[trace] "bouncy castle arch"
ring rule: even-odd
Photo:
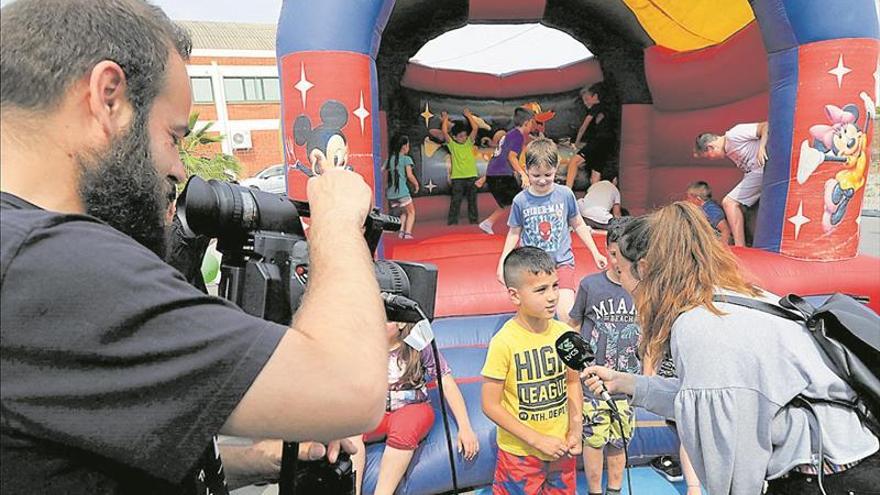
[[[692,157],[693,137],[704,130],[723,131],[735,123],[770,119],[769,159],[755,235],[755,247],[797,259],[831,261],[851,259],[858,253],[858,223],[870,137],[868,113],[875,110],[879,30],[874,0],[842,0],[829,16],[826,3],[789,0],[709,1],[685,8],[671,0],[659,0],[647,3],[636,0],[448,0],[439,7],[429,0],[350,2],[286,0],[280,16],[277,45],[282,85],[282,120],[287,164],[306,163],[314,150],[331,155],[339,148],[327,149],[328,135],[341,134],[349,147],[351,165],[372,184],[381,184],[380,164],[387,133],[419,123],[421,117],[402,96],[405,81],[426,93],[449,94],[449,84],[469,75],[419,71],[407,62],[427,40],[468,22],[540,22],[569,33],[595,53],[598,62],[561,86],[553,84],[571,74],[570,67],[543,74],[518,74],[471,85],[476,98],[496,98],[503,112],[522,102],[544,78],[545,91],[570,100],[580,79],[604,78],[620,103],[620,169],[623,199],[635,214],[677,198],[686,182],[707,178],[721,195],[740,179],[740,172],[728,163],[712,163]],[[837,290],[879,292],[865,278],[865,269],[856,268]],[[834,147],[830,136],[844,127],[856,137],[853,147]],[[304,194],[304,174],[293,173],[289,180],[291,195]],[[377,204],[382,204],[382,187],[375,187]],[[839,279],[842,264],[833,269]]]
[[[870,102],[876,101],[873,76],[877,65],[878,40],[877,13],[872,0],[847,0],[839,3],[835,15],[828,15],[824,2],[771,1],[703,2],[684,11],[671,1],[645,3],[634,0],[538,0],[532,1],[450,0],[437,7],[433,2],[310,2],[291,0],[284,2],[278,32],[278,49],[284,95],[285,133],[291,134],[293,113],[312,110],[305,95],[310,92],[320,100],[319,91],[307,77],[297,90],[307,58],[316,75],[325,68],[341,93],[350,85],[365,95],[364,119],[355,116],[360,99],[346,106],[359,125],[368,119],[371,132],[380,130],[379,109],[385,110],[391,129],[399,122],[397,95],[411,56],[429,39],[468,22],[543,22],[573,35],[597,55],[604,75],[622,103],[621,156],[624,194],[637,212],[669,199],[670,191],[654,188],[660,175],[682,176],[690,166],[711,166],[689,157],[691,132],[669,137],[662,130],[714,128],[721,131],[730,123],[770,115],[772,152],[756,234],[756,246],[803,259],[841,259],[854,257],[858,242],[857,219],[862,193],[859,176],[844,178],[845,189],[853,191],[840,222],[822,226],[824,185],[841,167],[824,161],[810,180],[797,181],[797,166],[812,168],[819,155],[800,146],[805,139],[812,150],[810,127],[816,125],[834,126],[849,118],[864,131]],[[381,135],[372,134],[368,145],[357,154],[369,153],[378,162]],[[850,111],[826,117],[826,104]],[[767,57],[756,56],[762,45]],[[725,185],[736,174],[728,171]],[[288,134],[285,145],[296,144]]]

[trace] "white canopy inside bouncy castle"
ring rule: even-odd
[[[425,44],[410,61],[427,67],[502,75],[537,69],[554,69],[592,58],[593,54],[581,43],[566,33],[537,23],[522,24],[470,24],[443,34]]]

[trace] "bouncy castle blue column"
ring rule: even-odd
[[[300,200],[307,200],[305,183],[308,175],[329,166],[351,166],[375,191],[377,204],[382,204],[378,86],[375,61],[382,33],[394,4],[393,0],[360,1],[338,0],[284,0],[277,30],[277,53],[281,87],[282,109],[282,131],[285,159],[288,166],[287,182],[289,197]]]
[[[753,7],[768,53],[770,96],[768,162],[764,175],[763,191],[755,236],[755,246],[798,259],[829,261],[852,258],[858,254],[859,221],[870,156],[871,127],[877,103],[877,82],[880,77],[880,34],[876,0],[840,0],[833,2],[807,2],[800,0],[755,0]]]

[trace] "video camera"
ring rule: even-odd
[[[308,244],[300,217],[310,217],[309,203],[293,201],[283,196],[216,180],[208,181],[193,175],[188,182],[177,203],[177,214],[184,228],[191,233],[218,238],[217,249],[223,254],[219,295],[235,303],[248,313],[270,321],[289,325],[301,302],[309,276],[309,255]],[[416,302],[429,320],[433,319],[438,270],[433,265],[399,261],[378,260],[373,263],[376,276],[382,293],[408,298]],[[375,209],[366,217],[364,237],[373,255],[383,232],[400,230],[400,220],[396,217],[385,215]],[[416,322],[423,318],[416,310],[386,302],[386,313],[389,321]]]
[[[290,325],[305,293],[309,276],[309,252],[308,243],[300,217],[310,217],[309,203],[293,201],[283,196],[216,180],[207,181],[192,175],[177,203],[177,215],[187,235],[201,235],[218,239],[217,249],[223,254],[218,295],[236,304],[249,314],[284,325]],[[433,320],[438,270],[432,265],[399,261],[376,260],[374,267],[389,321],[417,322],[425,318]],[[325,461],[297,462],[298,444],[284,442],[279,489],[281,495],[321,493],[354,493],[354,475],[350,459],[343,452],[335,464]],[[374,255],[383,231],[399,231],[401,221],[396,217],[385,215],[374,209],[367,217],[364,226],[364,235],[370,251]]]

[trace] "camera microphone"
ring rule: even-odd
[[[570,368],[580,372],[584,370],[594,360],[594,356],[587,343],[579,333],[572,331],[568,331],[561,335],[556,341],[555,345],[557,353],[561,360]],[[619,412],[616,405],[603,385],[603,389],[600,394],[600,398],[605,401],[614,413]]]
[[[386,292],[381,292],[381,296],[386,306],[396,309],[417,311],[420,307],[417,302],[407,297]]]

